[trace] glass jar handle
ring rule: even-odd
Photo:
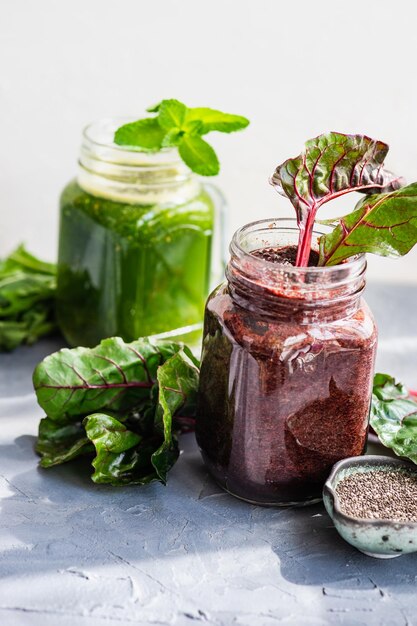
[[[213,201],[214,211],[214,224],[212,246],[212,254],[211,271],[210,288],[213,289],[224,280],[224,273],[228,251],[227,239],[228,225],[228,205],[225,197],[218,187],[211,183],[204,182],[203,187]]]

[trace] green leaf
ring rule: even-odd
[[[186,134],[189,136],[201,135],[203,130],[203,125],[201,121],[197,120],[186,120],[183,127],[184,129],[184,134]]]
[[[39,259],[28,252],[23,244],[20,244],[9,256],[4,263],[4,269],[8,272],[12,270],[19,270],[27,272],[32,272],[38,274],[45,274],[51,276],[56,276],[56,264],[46,262]],[[2,265],[0,265],[0,274],[3,268]]]
[[[96,456],[92,463],[95,470],[91,478],[95,483],[116,485],[133,484],[145,484],[158,479],[151,467],[150,461],[151,451],[148,444],[140,446],[142,440],[141,436],[127,429],[125,425],[116,419],[105,414],[94,414],[85,418],[83,423],[85,427],[87,436],[95,446]]]
[[[56,288],[56,281],[54,276],[43,274],[38,274],[31,272],[26,272],[19,270],[11,270],[13,271],[0,273],[0,318],[7,318],[23,312],[27,311],[36,304],[45,300],[49,301],[54,297]]]
[[[201,128],[201,124],[198,120],[194,122],[190,122],[185,124],[183,129],[174,128],[167,132],[163,140],[162,145],[164,147],[174,147],[178,146],[181,142],[184,136],[194,136],[199,135]]]
[[[187,410],[187,406],[192,405],[195,411],[199,377],[197,369],[185,360],[182,353],[178,353],[158,368],[157,377],[159,388],[159,405],[157,410],[155,428],[163,432],[163,444],[152,454],[152,463],[160,480],[165,483],[167,473],[178,457],[178,451],[176,442],[172,436],[172,423],[173,417],[179,409]]]
[[[185,359],[181,352],[174,355],[158,368],[157,379],[159,394],[152,436],[146,439],[127,429],[126,425],[106,415],[91,415],[84,420],[87,434],[96,447],[97,457],[93,462],[95,470],[93,477],[94,482],[108,482],[112,484],[125,484],[130,483],[143,484],[156,480],[166,483],[167,474],[178,458],[178,444],[172,432],[172,423],[173,417],[179,409],[189,410],[190,405],[195,412],[198,383],[198,370]]]
[[[417,183],[413,183],[397,191],[386,194],[372,195],[361,200],[352,213],[340,219],[334,230],[330,233],[320,238],[320,265],[334,265],[353,255],[367,252],[385,256],[397,257],[406,254],[417,242]]]
[[[246,128],[249,124],[249,120],[242,116],[225,113],[214,109],[203,107],[196,108],[192,108],[187,110],[186,122],[199,121],[200,123],[200,134],[205,134],[212,131],[217,131],[229,133]]]
[[[54,332],[56,328],[54,305],[56,289],[56,266],[42,261],[27,252],[22,244],[0,263],[0,350],[11,350],[23,343],[32,343],[44,335]]]
[[[183,345],[182,350],[184,354],[193,365],[199,370],[200,366],[200,360],[194,355],[192,351],[187,345]]]
[[[408,394],[403,385],[387,374],[377,374],[374,379],[374,383],[370,416],[370,424],[377,434],[382,443],[393,450],[397,455],[409,458],[412,462],[417,463],[417,402]]]
[[[188,348],[176,343],[160,342],[154,347],[146,338],[126,345],[118,337],[103,341],[96,349],[77,348],[72,350],[63,350],[46,358],[36,369],[34,379],[41,381],[37,391],[42,406],[50,413],[40,423],[36,450],[41,457],[41,466],[48,467],[62,463],[82,455],[91,455],[94,469],[93,482],[116,485],[145,484],[154,481],[166,482],[167,473],[179,456],[177,440],[173,432],[172,424],[175,417],[195,418],[198,381],[197,362]],[[141,397],[134,395],[129,387],[124,385],[119,391],[117,402],[111,402],[110,389],[99,389],[85,377],[87,387],[75,402],[74,382],[79,385],[80,377],[95,376],[94,380],[103,382],[109,377],[129,383],[144,380],[144,372],[146,381],[152,383]],[[112,408],[85,414],[86,409],[101,404]],[[50,398],[50,385],[54,385],[55,393]]]
[[[216,153],[210,145],[199,136],[191,136],[185,135],[179,145],[179,152],[181,157],[191,170],[203,176],[212,176],[218,174],[220,167]]]
[[[175,127],[166,133],[162,142],[162,147],[173,147],[178,146],[184,135],[184,131],[180,130]]]
[[[174,99],[169,100],[163,100],[159,107],[159,113],[158,120],[160,127],[167,132],[175,128],[181,130],[186,117],[187,107],[182,103]]]
[[[43,303],[40,303],[19,315],[17,320],[8,320],[0,319],[0,350],[10,351],[16,348],[23,343],[30,345],[34,343],[42,337],[51,334],[57,330],[57,325],[54,316],[53,310]]]
[[[211,146],[202,140],[200,136],[211,131],[231,132],[245,128],[250,123],[246,118],[203,107],[188,109],[186,105],[175,99],[166,99],[155,105],[148,108],[147,112],[156,113],[156,117],[143,119],[121,127],[116,131],[114,139],[116,144],[140,147],[147,150],[154,151],[166,148],[179,147],[180,156],[193,172],[209,176],[217,174],[219,170],[219,163],[216,155]]]
[[[38,402],[48,416],[57,421],[73,421],[81,415],[86,415],[106,409],[116,411],[130,409],[150,396],[152,386],[156,383],[156,369],[171,356],[181,349],[181,345],[167,342],[158,342],[152,343],[145,338],[126,344],[120,337],[104,339],[96,348],[63,349],[45,358],[34,370],[33,380]]]
[[[26,325],[24,322],[14,321],[6,321],[0,320],[0,351],[11,351],[15,349],[20,345],[25,342],[28,334],[28,330]]]
[[[45,468],[64,463],[69,461],[79,456],[91,454],[94,452],[94,448],[87,437],[83,426],[81,422],[70,424],[61,425],[45,416],[40,422],[39,426],[38,439],[35,447],[36,451],[41,457],[40,465]]]
[[[94,444],[97,451],[106,451],[116,453],[122,452],[138,444],[142,440],[141,436],[128,430],[124,424],[116,419],[106,414],[92,414],[84,419],[83,424],[85,428],[87,436]]]
[[[384,401],[403,399],[408,399],[409,394],[405,386],[401,383],[396,381],[394,378],[387,374],[380,373],[376,373],[373,382],[373,393],[377,399]]]
[[[149,151],[157,151],[161,149],[163,140],[165,135],[165,131],[160,126],[157,118],[146,118],[131,123],[125,124],[116,131],[114,138],[114,142],[118,145],[130,146],[135,147],[139,147]]]
[[[297,157],[289,159],[277,167],[271,179],[272,185],[283,195],[289,198],[296,211],[300,234],[296,266],[306,266],[310,255],[312,235],[315,217],[318,209],[325,203],[344,194],[354,191],[366,193],[387,192],[397,189],[403,185],[403,180],[384,169],[384,160],[388,150],[387,144],[362,135],[348,135],[332,132],[317,137],[306,142],[304,151]]]
[[[146,111],[151,113],[155,113],[159,111],[161,104],[161,102],[158,103],[150,106],[146,108]]]
[[[25,340],[28,345],[31,345],[37,341],[42,337],[57,332],[58,326],[55,317],[54,303],[49,304],[44,302],[35,306],[28,311],[24,312],[20,317],[21,321],[26,327],[26,335]]]

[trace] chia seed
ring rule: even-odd
[[[295,266],[297,252],[297,248],[293,246],[287,246],[289,247],[273,248],[275,247],[263,248],[257,250],[253,250],[251,254],[256,257],[261,258],[267,261],[282,264],[288,266]],[[318,266],[319,254],[316,250],[311,250],[308,265],[309,267]]]
[[[341,480],[336,487],[336,492],[338,496],[341,511],[350,516],[362,519],[379,519],[391,520],[395,522],[417,522],[417,475],[408,470],[387,470],[381,469],[364,472],[356,472]]]

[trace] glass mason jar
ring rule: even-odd
[[[200,339],[205,300],[209,291],[220,279],[222,254],[217,213],[222,211],[222,197],[212,185],[203,185],[181,160],[176,150],[164,150],[158,153],[147,153],[113,144],[114,130],[127,120],[109,120],[90,125],[84,132],[80,155],[78,177],[65,188],[61,197],[58,269],[57,311],[60,326],[69,345],[95,346],[102,338],[117,335],[128,341],[144,336],[157,336],[183,340],[192,344]]]
[[[297,245],[298,235],[295,220],[266,220],[247,225],[236,232],[231,243],[231,258],[226,271],[227,282],[219,286],[209,297],[206,307],[196,436],[206,465],[217,482],[231,494],[253,503],[267,505],[303,504],[320,500],[323,485],[333,464],[344,457],[363,454],[366,444],[377,337],[377,330],[371,313],[361,296],[365,285],[366,260],[363,254],[337,266],[300,268],[271,261],[252,255],[251,251]]]

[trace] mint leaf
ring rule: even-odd
[[[181,130],[186,116],[187,108],[184,104],[174,99],[170,100],[163,100],[159,108],[159,113],[158,120],[160,127],[166,131],[176,128]]]
[[[146,109],[147,112],[154,113],[158,112],[160,108],[161,104],[161,102],[158,103],[147,108]]]
[[[185,132],[177,128],[174,128],[167,132],[162,142],[162,147],[166,147],[166,148],[178,146]]]
[[[199,120],[190,120],[186,118],[183,127],[184,131],[184,135],[185,133],[189,135],[199,135],[203,134],[203,125],[201,121]]]
[[[136,146],[151,151],[157,151],[161,149],[163,140],[165,133],[159,124],[157,118],[146,118],[131,123],[125,124],[116,131],[114,139],[115,143],[119,145],[132,146]]]
[[[191,170],[201,175],[210,176],[218,174],[220,167],[216,153],[210,145],[199,136],[191,136],[185,135],[179,145],[179,153],[181,157]]]
[[[195,136],[200,134],[201,128],[201,122],[199,121],[184,122],[184,129],[180,129],[176,127],[167,132],[162,142],[162,147],[175,147],[179,145],[182,139],[185,135],[190,136]]]
[[[210,108],[199,107],[197,108],[192,108],[187,110],[187,121],[199,121],[201,124],[201,129],[200,134],[205,134],[212,131],[217,131],[229,133],[246,128],[249,124],[249,120],[245,117],[226,113]]]
[[[226,113],[205,107],[190,108],[176,99],[166,99],[148,108],[148,112],[157,114],[156,117],[143,119],[123,126],[116,131],[114,141],[117,145],[136,146],[148,151],[156,151],[166,148],[178,147],[180,156],[192,171],[205,176],[211,176],[217,174],[220,168],[216,154],[211,146],[200,137],[210,131],[233,132],[244,128],[250,123],[245,117]]]
[[[339,219],[335,229],[330,233],[320,238],[320,252],[319,265],[335,265],[356,254],[368,252],[384,256],[398,257],[408,253],[417,242],[417,182],[393,192],[368,196],[359,202],[353,212]]]

